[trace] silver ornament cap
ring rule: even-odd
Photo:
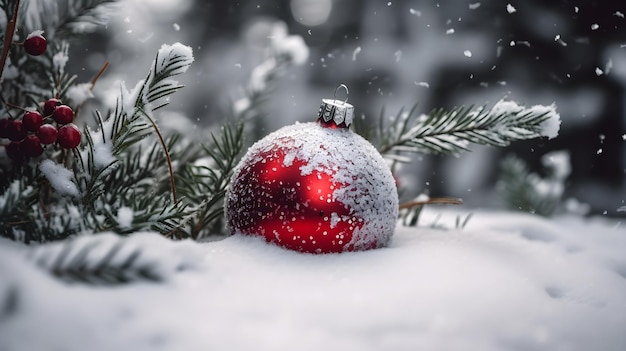
[[[327,123],[334,121],[336,125],[344,125],[348,128],[354,119],[354,106],[348,103],[347,103],[349,91],[346,85],[341,83],[335,90],[334,99],[323,99],[318,112],[318,118]],[[337,91],[341,88],[345,89],[346,93],[346,97],[343,101],[337,99]]]

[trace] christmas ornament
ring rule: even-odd
[[[24,43],[25,50],[29,55],[38,56],[44,53],[47,47],[47,40],[43,36],[43,31],[34,31],[28,35]]]
[[[54,110],[52,114],[53,119],[58,123],[61,124],[67,124],[72,122],[74,118],[74,114],[72,109],[69,106],[65,105],[58,105]]]
[[[389,168],[377,150],[366,140],[349,129],[355,107],[345,101],[335,99],[323,99],[317,121],[284,127],[260,140],[251,147],[235,169],[225,200],[225,208],[229,227],[233,233],[263,236],[265,240],[293,250],[312,253],[330,253],[371,249],[385,246],[393,233],[398,213],[398,198],[394,180]],[[348,88],[342,84],[338,88]]]
[[[81,135],[79,128],[75,124],[71,123],[63,126],[58,129],[57,140],[59,144],[62,148],[68,149],[72,149],[77,147],[80,143]]]

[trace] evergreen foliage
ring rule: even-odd
[[[109,233],[74,238],[52,244],[36,246],[26,253],[27,259],[56,277],[70,283],[87,283],[93,285],[117,285],[140,280],[151,282],[159,282],[167,279],[172,272],[180,271],[192,268],[183,255],[174,253],[166,263],[158,263],[159,249],[163,249],[158,242],[143,243],[141,238],[127,238]]]
[[[157,231],[171,238],[201,240],[210,235],[224,233],[223,198],[233,171],[245,146],[244,135],[260,114],[258,107],[271,91],[272,83],[295,61],[300,61],[309,51],[292,49],[299,38],[288,36],[272,42],[266,58],[253,72],[244,97],[235,103],[233,110],[234,123],[221,128],[206,145],[199,145],[179,135],[162,136],[154,112],[166,106],[170,96],[183,87],[174,79],[189,68],[193,60],[191,49],[180,44],[164,45],[158,52],[145,78],[130,90],[122,84],[116,105],[105,114],[94,110],[95,127],[84,127],[82,147],[70,151],[48,146],[42,156],[20,164],[4,163],[0,169],[0,236],[29,243],[64,239],[77,234],[109,231],[124,234],[145,230]],[[80,84],[65,70],[70,42],[104,22],[115,2],[99,0],[31,1],[18,6],[18,1],[0,0],[0,6],[8,20],[20,8],[16,23],[0,29],[4,39],[16,29],[20,39],[31,30],[44,30],[50,43],[45,54],[37,57],[26,55],[22,46],[5,40],[7,66],[3,73],[0,114],[19,120],[24,108],[41,109],[41,102],[51,97],[66,99],[68,90]],[[417,153],[458,154],[467,150],[470,143],[504,147],[512,141],[542,136],[545,122],[554,117],[551,110],[526,109],[499,103],[492,108],[455,108],[450,111],[439,109],[421,117],[414,111],[401,111],[389,122],[382,112],[378,127],[366,133],[384,156],[394,161],[410,162],[406,154]],[[76,192],[64,192],[40,171],[41,160],[50,160],[57,170],[68,170],[72,177],[66,181]],[[405,225],[416,225],[420,208],[406,208]],[[283,40],[290,41],[291,45],[282,45]]]
[[[509,209],[537,214],[544,216],[551,216],[559,207],[564,188],[564,183],[569,171],[565,172],[559,171],[551,164],[546,165],[547,177],[542,177],[538,174],[530,171],[526,163],[521,159],[515,156],[511,155],[502,160],[499,180],[497,184],[497,189],[505,204]],[[548,160],[550,153],[547,159],[544,155],[544,160]]]
[[[382,110],[377,129],[368,133],[376,144],[380,153],[385,157],[392,160],[402,162],[411,162],[406,153],[429,153],[447,155],[456,155],[469,150],[469,143],[499,147],[508,146],[512,141],[536,138],[545,135],[544,130],[546,122],[555,117],[553,110],[534,107],[526,109],[516,104],[506,101],[500,101],[490,109],[485,106],[477,108],[473,107],[457,107],[447,111],[442,108],[434,110],[426,115],[417,115],[415,106],[408,112],[401,110],[390,121]]]

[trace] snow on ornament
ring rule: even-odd
[[[310,253],[334,253],[372,249],[385,246],[393,234],[398,214],[398,198],[394,180],[389,168],[377,150],[365,139],[349,129],[354,115],[354,108],[349,102],[335,99],[323,99],[316,122],[299,123],[281,128],[252,145],[235,170],[226,196],[225,207],[229,227],[232,233],[264,237],[267,242],[271,242],[288,249]],[[348,92],[347,87],[342,84],[336,89],[343,88]]]

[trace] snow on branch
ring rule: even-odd
[[[67,38],[85,33],[92,32],[99,26],[106,24],[116,4],[117,0],[58,0],[54,1],[44,0],[32,0],[27,3],[27,9],[25,13],[25,26],[28,31],[37,30],[45,30],[49,39],[57,37]]]
[[[180,242],[173,246],[165,239],[150,232],[137,233],[129,237],[122,237],[109,232],[91,236],[81,236],[62,242],[38,246],[29,251],[27,257],[42,269],[67,282],[84,283],[99,285],[115,285],[138,281],[145,281],[158,282],[166,280],[175,273],[180,271],[199,268],[198,262],[199,252],[189,243]],[[163,253],[168,253],[165,260]]]
[[[133,89],[129,90],[122,84],[121,91],[112,120],[113,125],[110,129],[110,138],[113,142],[113,153],[118,153],[126,147],[142,139],[152,128],[149,119],[151,112],[167,105],[166,98],[183,87],[172,77],[185,73],[194,60],[191,48],[179,43],[171,45],[163,45],[158,52],[154,61],[151,66],[152,68],[145,79],[139,82]]]
[[[461,107],[448,111],[441,109],[434,110],[428,115],[414,117],[414,109],[406,113],[402,111],[396,116],[389,127],[384,126],[381,115],[381,124],[378,132],[379,144],[379,150],[385,157],[402,162],[409,162],[401,153],[416,153],[457,154],[469,150],[468,145],[472,143],[483,145],[502,147],[507,146],[513,141],[545,137],[552,139],[558,135],[560,124],[560,117],[554,104],[548,106],[538,105],[527,108],[512,101],[501,100],[490,109],[484,107]]]

